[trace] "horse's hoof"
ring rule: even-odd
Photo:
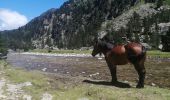
[[[139,84],[135,87],[138,88],[144,88],[144,85],[141,85]]]
[[[117,84],[119,82],[117,81],[111,81],[112,84]]]

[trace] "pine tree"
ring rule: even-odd
[[[157,3],[157,8],[160,8],[163,4],[163,0],[158,0]]]
[[[162,51],[170,52],[170,28],[169,26],[169,30],[166,35],[162,36],[161,38],[162,44],[163,46]]]
[[[0,35],[0,52],[2,55],[6,55],[7,53],[7,45],[3,38],[1,34]]]
[[[155,27],[155,32],[151,34],[153,35],[150,35],[151,38],[151,42],[152,46],[154,49],[158,49],[160,42],[159,29],[159,27],[156,20]]]
[[[150,29],[149,19],[145,17],[143,21],[144,32],[143,33],[145,36],[144,42],[147,43],[149,42],[149,35],[150,31],[149,27]]]
[[[48,46],[48,52],[51,52],[52,50],[52,42],[49,36],[46,41],[46,43]]]

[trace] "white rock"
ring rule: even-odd
[[[126,83],[128,83],[128,81],[123,81]]]
[[[53,70],[56,72],[59,70],[55,69]]]
[[[87,98],[80,98],[77,100],[90,100]]]
[[[85,74],[85,72],[82,72],[82,74]]]
[[[89,75],[90,77],[95,76],[100,74],[98,71],[97,73]]]
[[[150,85],[155,86],[157,85],[153,83]]]
[[[68,74],[71,72],[66,72]]]
[[[97,58],[100,60],[104,59],[100,57],[101,58]]]
[[[32,100],[32,96],[28,95],[24,95],[23,98],[23,100]]]
[[[48,68],[44,68],[41,70],[45,72],[47,69]]]
[[[51,94],[45,93],[44,93],[41,100],[52,100],[53,96]]]
[[[23,83],[23,86],[32,86],[32,83],[30,82],[27,82]]]

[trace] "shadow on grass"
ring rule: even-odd
[[[104,81],[100,81],[88,80],[84,80],[83,82],[91,84],[100,85],[113,86],[121,88],[131,88],[131,86],[129,84],[121,82],[115,82],[115,83]]]

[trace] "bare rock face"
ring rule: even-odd
[[[159,33],[164,33],[164,36],[169,29],[170,27],[170,22],[167,23],[160,23],[158,24],[159,28]]]

